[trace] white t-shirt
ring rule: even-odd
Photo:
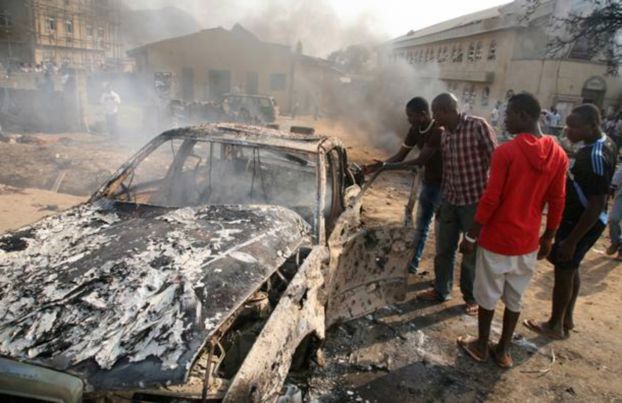
[[[108,115],[118,114],[118,108],[121,102],[119,95],[115,92],[111,90],[111,91],[103,93],[101,97],[100,102],[104,107],[105,113]]]

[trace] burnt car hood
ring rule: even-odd
[[[0,355],[80,375],[94,389],[121,389],[184,381],[193,361],[210,335],[239,306],[290,256],[311,237],[308,225],[294,211],[274,206],[208,206],[196,208],[172,209],[104,201],[85,204],[0,237]]]

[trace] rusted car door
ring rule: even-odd
[[[406,295],[408,271],[407,267],[414,254],[413,242],[415,234],[410,218],[419,184],[418,175],[414,174],[410,199],[406,206],[405,219],[402,225],[383,226],[367,228],[359,228],[360,198],[347,208],[336,223],[328,242],[330,251],[329,271],[327,278],[327,287],[329,293],[326,316],[328,326],[338,322],[350,320],[373,312],[384,306],[403,301]]]

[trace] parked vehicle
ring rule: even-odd
[[[225,94],[223,102],[224,108],[228,115],[236,117],[236,121],[249,124],[265,124],[275,122],[279,115],[279,111],[276,100],[272,96],[261,95],[239,94]]]

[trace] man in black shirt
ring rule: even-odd
[[[607,220],[606,207],[609,188],[616,164],[617,156],[615,143],[600,130],[600,113],[594,105],[586,104],[574,109],[567,119],[567,137],[573,143],[583,142],[585,144],[575,155],[575,160],[571,163],[566,182],[566,198],[564,214],[549,259],[555,266],[552,312],[549,320],[545,322],[526,320],[523,324],[534,331],[556,339],[566,337],[574,327],[573,313],[580,286],[579,266],[584,257],[601,235],[606,226]]]
[[[420,165],[425,167],[422,187],[419,195],[416,224],[415,254],[408,271],[414,274],[418,267],[429,231],[429,227],[435,212],[439,208],[441,200],[442,163],[440,148],[442,131],[432,118],[428,102],[423,97],[415,97],[409,101],[406,107],[406,113],[411,127],[405,140],[396,154],[385,161],[380,161],[363,167],[364,172],[368,174],[384,166],[388,165],[392,168]],[[421,151],[417,158],[409,161],[403,162],[406,157],[415,146]]]

